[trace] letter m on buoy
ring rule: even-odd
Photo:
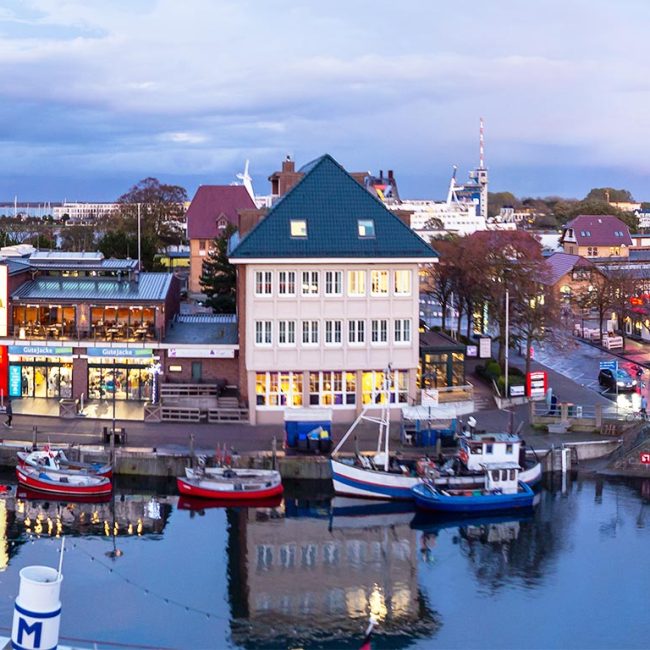
[[[34,640],[30,647],[35,649],[41,647],[42,625],[43,625],[41,621],[37,621],[30,625],[24,618],[20,617],[18,620],[17,641],[23,647],[23,634],[29,636],[34,635]]]

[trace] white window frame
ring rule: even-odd
[[[300,371],[290,371],[274,372],[256,372],[256,390],[258,382],[258,376],[263,374],[263,384],[264,392],[260,394],[256,392],[256,408],[265,410],[278,409],[283,409],[288,406],[303,406],[303,373]],[[275,379],[276,391],[271,391],[271,380],[273,376]],[[289,390],[285,392],[281,389],[284,381],[288,382]],[[272,401],[276,401],[276,404],[268,404]],[[260,397],[264,403],[260,404]]]
[[[337,409],[344,408],[354,408],[356,401],[356,373],[348,371],[320,371],[309,373],[309,406],[324,406]],[[316,378],[317,388],[316,392],[312,392],[312,381]],[[348,391],[348,375],[350,375],[350,385]],[[340,401],[337,404],[337,395]],[[317,395],[317,400],[313,399]]]
[[[333,271],[325,271],[325,295],[332,296],[342,296],[342,285],[343,281],[342,276],[342,271]]]
[[[271,347],[273,339],[272,333],[273,329],[273,324],[271,320],[254,320],[255,336],[255,345],[258,347]]]
[[[278,345],[284,347],[295,347],[296,342],[295,338],[296,330],[296,320],[280,320],[278,323]]]
[[[311,347],[319,345],[319,320],[302,320],[301,330],[302,334],[301,337],[302,345],[305,347]]]
[[[366,270],[362,271],[348,271],[347,280],[348,296],[355,297],[366,296]]]
[[[412,343],[412,328],[411,319],[396,319],[394,323],[394,343],[400,345],[407,345]]]
[[[394,270],[394,295],[399,296],[410,296],[412,292],[412,270]],[[399,278],[405,279],[407,278],[408,287],[408,291],[400,291],[398,288],[400,284],[404,281],[400,282]]]
[[[255,271],[255,297],[264,297],[271,296],[273,292],[273,271]],[[257,290],[261,288],[261,292]]]
[[[306,239],[308,235],[308,228],[306,219],[290,219],[290,234],[291,238]]]
[[[348,345],[365,345],[365,320],[361,319],[348,320]]]
[[[337,347],[342,346],[342,334],[343,324],[341,320],[325,320],[325,337],[324,341],[326,346]]]
[[[383,391],[382,392],[383,376],[383,371],[362,371],[361,378],[362,393],[361,394],[361,401],[362,405],[375,404],[380,405],[382,401]],[[393,370],[391,376],[391,380],[388,397],[390,407],[400,407],[408,402],[408,370]],[[372,387],[370,391],[363,391],[364,381],[364,375],[369,374],[372,376]]]
[[[390,275],[388,270],[371,270],[370,275],[370,296],[388,296],[390,288]],[[381,279],[383,276],[385,286],[385,290],[381,290],[377,291],[374,290],[375,281],[377,280],[378,284],[382,284]]]
[[[370,341],[372,345],[388,345],[388,319],[371,319],[371,334]]]
[[[301,271],[301,296],[318,296],[319,292],[319,271]]]
[[[295,297],[296,293],[295,285],[296,281],[296,271],[278,271],[278,296],[288,296]],[[291,292],[290,288],[294,289]]]

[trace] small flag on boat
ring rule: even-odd
[[[366,630],[365,637],[363,642],[359,650],[371,650],[371,638],[373,630],[376,625],[376,621],[372,616],[369,621],[369,624]]]

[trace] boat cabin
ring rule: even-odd
[[[505,494],[513,494],[518,492],[519,487],[518,483],[519,465],[515,462],[507,462],[503,463],[485,463],[481,466],[485,472],[485,489],[489,492],[499,491]]]
[[[458,457],[469,471],[482,472],[486,463],[507,463],[514,462],[519,468],[520,449],[523,441],[517,435],[506,433],[474,433],[469,435],[462,436],[459,443],[460,447]]]

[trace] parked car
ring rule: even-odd
[[[601,386],[606,386],[609,390],[614,391],[618,390],[621,391],[631,391],[635,390],[638,382],[626,371],[619,369],[615,371],[615,372],[609,369],[601,369],[598,376],[598,381]]]

